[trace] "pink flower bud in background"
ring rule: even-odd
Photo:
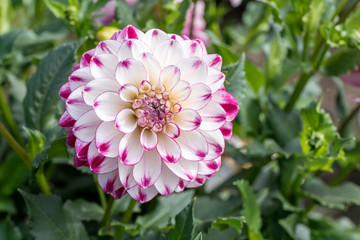
[[[111,24],[111,23],[114,19],[115,15],[116,1],[114,0],[110,0],[102,9],[94,14],[95,20],[94,19],[94,24],[95,26],[100,25],[107,26]],[[126,0],[127,4],[130,6],[131,6],[138,2],[138,0]],[[100,17],[95,17],[98,16]]]

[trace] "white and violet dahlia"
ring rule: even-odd
[[[145,34],[131,25],[112,35],[110,40],[101,41],[96,48],[85,53],[79,64],[75,66],[68,80],[60,90],[60,95],[66,104],[66,109],[58,124],[68,130],[67,144],[75,148],[74,166],[89,166],[92,172],[97,174],[99,184],[105,193],[109,193],[117,199],[127,193],[134,199],[141,202],[147,202],[159,193],[165,195],[183,191],[187,187],[199,187],[218,170],[221,164],[221,155],[224,150],[224,139],[231,139],[232,122],[238,112],[238,103],[223,87],[225,77],[221,70],[222,60],[218,54],[208,54],[202,41],[167,33],[157,29],[148,30]]]

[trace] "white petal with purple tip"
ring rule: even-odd
[[[164,196],[172,194],[175,190],[179,183],[179,177],[172,172],[166,165],[165,163],[162,163],[162,169],[159,177],[155,183],[154,185],[159,193]]]
[[[160,81],[165,87],[167,91],[171,90],[172,89],[176,86],[180,79],[180,69],[173,65],[170,65],[163,69],[160,74]]]
[[[71,117],[76,120],[85,113],[92,109],[91,108],[91,107],[84,103],[82,96],[82,91],[84,90],[84,86],[81,87],[77,88],[76,90],[71,93],[67,99],[66,104],[66,109]]]
[[[78,69],[72,73],[69,77],[69,82],[71,91],[73,91],[79,87],[85,85],[94,79],[93,75],[91,73],[89,68],[87,67],[83,68]]]
[[[140,134],[139,130],[136,130],[131,133],[125,134],[125,135],[121,140],[119,146],[119,157],[122,163],[126,165],[133,165],[138,163],[141,159],[144,153],[144,151],[140,143]]]
[[[191,93],[187,99],[181,102],[181,106],[184,108],[190,108],[196,110],[198,110],[202,108],[207,105],[210,100],[212,99],[212,95],[211,90],[207,85],[200,83],[199,84],[195,84],[191,86]]]
[[[90,167],[91,171],[97,174],[108,173],[113,171],[117,169],[118,168],[117,163],[117,158],[107,158],[98,152],[94,140],[90,145],[88,151],[88,160]]]
[[[181,42],[180,43],[180,44],[184,50],[185,58],[192,57],[196,57],[201,58],[203,57],[203,53],[202,48],[198,42],[193,40],[186,40]]]
[[[190,95],[191,93],[191,89],[190,84],[186,81],[180,80],[177,85],[171,90],[170,97],[172,100],[177,101],[177,102],[186,100]]]
[[[150,45],[151,50],[154,51],[155,47],[161,42],[169,39],[169,36],[164,32],[158,29],[152,29],[148,31],[147,31],[144,36],[141,40],[147,44],[149,47]]]
[[[91,142],[95,137],[95,132],[101,121],[93,111],[88,111],[88,112],[84,114],[78,119],[74,125],[73,130],[74,135],[79,139],[82,141],[87,142]]]
[[[190,161],[183,158],[181,158],[175,163],[171,163],[165,162],[166,166],[176,175],[181,178],[187,181],[192,181],[196,179],[198,173],[199,163],[195,161]]]
[[[116,78],[118,82],[122,85],[129,83],[134,85],[134,86],[138,88],[143,80],[146,80],[147,75],[146,70],[144,66],[140,61],[133,59],[126,59],[118,63],[118,65],[116,69]]]
[[[163,130],[164,134],[165,134],[169,137],[173,139],[178,137],[180,133],[180,130],[178,126],[174,123],[168,123],[164,125]]]
[[[207,84],[214,94],[214,92],[215,92],[223,86],[225,79],[225,75],[220,71],[212,68],[208,68],[208,77],[205,83]]]
[[[115,170],[113,171],[108,173],[100,174],[97,175],[98,182],[102,190],[106,193],[111,193],[117,190],[118,189],[123,187],[119,179],[119,175],[117,170]]]
[[[140,162],[134,166],[133,173],[134,180],[138,183],[137,184],[143,188],[147,188],[151,186],[155,183],[159,176],[161,172],[162,166],[162,162],[160,157],[157,151],[153,150],[154,151],[148,151],[144,152],[144,154]]]
[[[132,174],[134,166],[130,166],[126,165],[123,164],[119,158],[118,160],[118,172],[120,179],[121,183],[124,187],[125,189],[129,189],[135,186],[136,184],[136,183],[133,177],[133,174]]]
[[[116,116],[122,109],[130,107],[130,104],[121,100],[119,94],[114,92],[104,92],[95,99],[94,104],[94,110],[95,112],[101,120],[106,121],[114,121],[116,117]]]
[[[158,138],[156,133],[152,130],[147,128],[143,128],[143,129],[140,136],[140,142],[145,151],[149,151],[155,148],[158,142]]]
[[[118,130],[124,133],[130,133],[134,131],[137,126],[137,118],[134,111],[132,109],[128,109],[128,108],[120,111],[116,116],[115,121],[115,125]]]
[[[179,62],[177,65],[180,69],[181,73],[181,79],[184,80],[188,81],[191,85],[198,83],[203,83],[206,81],[207,77],[207,71],[208,67],[207,67],[206,63],[199,58],[191,57],[193,58],[186,58]]]
[[[206,55],[205,54],[204,59],[208,66],[215,69],[219,71],[221,71],[222,59],[220,55],[216,54],[208,54],[210,55]]]
[[[97,46],[95,50],[95,55],[102,54],[111,54],[116,56],[119,48],[120,48],[121,44],[120,42],[113,40],[103,40],[105,41],[101,41]]]
[[[118,155],[119,143],[124,134],[118,131],[119,130],[115,127],[114,122],[102,122],[98,127],[96,130],[95,136],[96,146],[99,152],[103,155],[107,157],[117,157]]]
[[[197,129],[200,126],[201,122],[201,118],[199,114],[194,110],[190,109],[184,109],[175,115],[174,120],[174,121],[176,124],[181,130],[190,131]]]
[[[93,106],[95,99],[101,94],[105,92],[115,92],[117,93],[120,87],[119,83],[115,80],[110,78],[99,78],[92,81],[85,85],[85,87],[82,93],[82,96],[84,100],[87,105]]]
[[[213,101],[210,101],[205,107],[199,110],[198,111],[202,119],[202,120],[201,124],[199,128],[203,130],[210,131],[212,131],[218,129],[225,123],[226,119],[226,113],[224,109],[217,103]]]
[[[159,76],[161,69],[160,70],[160,65],[157,59],[150,53],[144,53],[140,56],[140,60],[144,66],[148,75],[148,78],[147,78],[151,84],[152,85],[159,81]]]
[[[180,136],[175,140],[179,145],[181,149],[182,153],[182,157],[192,161],[199,161],[204,159],[208,152],[208,146],[207,142],[205,138],[202,134],[195,130],[193,131],[180,131]]]
[[[159,133],[158,134],[158,142],[157,147],[156,145],[157,150],[164,161],[169,162],[177,162],[181,155],[181,150],[179,146],[174,140],[163,134]]]
[[[129,58],[139,60],[141,56],[142,53],[151,52],[150,48],[147,45],[140,41],[136,39],[132,39],[124,41],[118,51],[117,56],[120,61],[124,60]]]
[[[134,199],[137,201],[142,203],[147,202],[154,198],[158,193],[158,192],[154,186],[144,189],[137,185],[132,188],[128,190],[128,194]]]
[[[119,91],[120,98],[124,101],[129,102],[131,102],[137,98],[139,94],[138,88],[136,87],[132,84],[126,83],[128,84],[122,85]]]
[[[175,65],[182,59],[183,59],[184,54],[181,46],[177,41],[170,39],[172,40],[167,40],[160,42],[157,46],[154,51],[154,55],[159,61],[161,67],[164,68],[169,65]]]
[[[101,55],[96,55],[91,59],[90,64],[90,70],[94,78],[105,78],[103,77],[115,78],[115,70],[117,65],[119,61],[118,60],[114,55],[110,54],[99,54]]]
[[[220,130],[210,131],[203,131],[199,130],[204,136],[205,137],[209,147],[209,150],[207,155],[204,160],[212,160],[219,157],[223,152],[225,147],[225,143],[224,139]]]

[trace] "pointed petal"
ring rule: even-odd
[[[171,90],[170,97],[173,100],[178,102],[186,100],[189,97],[191,93],[191,89],[190,84],[186,81],[180,80],[177,85]]]
[[[67,98],[68,98],[72,91],[71,91],[69,82],[67,82],[60,88],[59,93],[59,95],[64,102],[66,102]]]
[[[119,83],[115,80],[110,78],[99,78],[92,81],[85,85],[84,91],[82,92],[82,96],[84,100],[87,105],[93,106],[95,100],[101,93],[108,92],[115,92],[117,93],[120,87]]]
[[[140,136],[140,142],[144,150],[149,151],[155,148],[158,142],[157,134],[153,131],[152,130],[147,128],[143,128],[143,129]]]
[[[205,183],[206,179],[204,176],[200,175],[198,175],[198,177],[194,180],[196,181],[190,182],[187,186],[187,188],[197,188],[201,186]]]
[[[136,39],[130,39],[132,40],[128,40],[124,41],[118,51],[117,56],[120,61],[127,59],[134,59],[139,60],[141,56],[141,54],[148,52],[151,52],[150,48],[145,44],[143,42]]]
[[[146,79],[147,74],[145,68],[141,62],[134,59],[126,59],[126,60],[119,62],[119,63],[116,69],[116,78],[118,82],[122,85],[124,85],[128,83],[132,84],[136,87],[138,88],[139,87],[141,82]]]
[[[113,158],[118,156],[118,150],[120,141],[124,134],[118,131],[119,130],[115,127],[114,122],[102,122],[98,127],[95,134],[95,138],[96,146],[99,152],[104,156]]]
[[[233,126],[231,122],[225,122],[223,126],[220,129],[223,135],[226,140],[231,140],[232,136],[232,132]]]
[[[207,105],[212,98],[212,95],[211,90],[207,85],[199,83],[200,84],[195,84],[191,86],[191,93],[187,99],[182,102],[181,103],[182,108],[190,108],[196,110],[198,110],[202,108]]]
[[[192,181],[196,179],[198,172],[199,167],[199,163],[195,161],[190,161],[183,158],[181,158],[175,163],[171,163],[165,162],[166,166],[176,175],[180,178],[181,178],[187,181]]]
[[[208,77],[205,83],[211,89],[213,93],[215,92],[223,86],[225,80],[225,76],[222,72],[212,68],[208,68]]]
[[[204,59],[208,66],[215,69],[219,71],[221,71],[222,61],[222,59],[220,55],[216,54],[209,54],[204,56]]]
[[[150,53],[144,53],[140,55],[140,60],[144,66],[148,75],[149,82],[153,85],[159,81],[159,75],[161,70],[160,65],[160,64],[156,58]]]
[[[126,165],[133,165],[138,163],[141,159],[144,153],[144,151],[140,143],[140,134],[139,130],[136,130],[131,133],[125,134],[125,135],[121,140],[119,146],[119,156],[122,163]]]
[[[87,157],[88,149],[91,143],[92,142],[84,142],[78,139],[76,139],[75,144],[75,150],[77,157],[82,161],[86,161],[87,163]]]
[[[62,115],[60,119],[59,120],[59,126],[66,128],[72,128],[74,125],[76,121],[77,120],[75,120],[71,117],[67,111],[65,111]]]
[[[203,53],[202,48],[198,42],[193,40],[186,40],[179,43],[182,47],[184,52],[185,58],[194,57],[202,58],[203,57]]]
[[[179,146],[174,140],[163,134],[159,133],[158,134],[158,143],[156,147],[158,152],[164,161],[173,163],[179,160],[179,159],[181,155],[181,151]]]
[[[163,69],[160,74],[160,81],[165,87],[167,91],[171,90],[172,89],[176,86],[180,79],[180,73],[179,68],[173,65],[170,65]]]
[[[85,85],[94,79],[93,75],[91,73],[89,68],[87,67],[83,68],[81,68],[73,72],[72,73],[69,77],[69,83],[71,91],[73,91],[79,87]]]
[[[95,112],[101,120],[106,121],[114,121],[116,117],[117,114],[123,109],[130,107],[130,104],[121,100],[118,93],[110,92],[104,92],[95,99],[94,104],[94,110]]]
[[[116,116],[115,121],[115,125],[118,130],[124,133],[130,133],[134,131],[136,129],[137,125],[137,118],[134,111],[132,109],[128,109],[128,108],[120,111]]]
[[[162,169],[159,177],[155,183],[154,185],[159,193],[164,196],[172,194],[175,190],[179,183],[179,177],[172,172],[166,165],[165,163],[162,163]]]
[[[199,110],[198,111],[202,119],[202,120],[201,124],[199,128],[203,130],[210,131],[212,131],[218,129],[225,123],[226,119],[226,113],[224,109],[217,103],[213,101],[210,101],[205,107]]]
[[[89,142],[93,140],[95,137],[95,132],[101,121],[94,112],[95,111],[89,111],[81,116],[76,122],[74,125],[73,130],[75,136],[79,139],[85,142]]]
[[[154,50],[158,44],[165,40],[169,40],[169,36],[164,32],[158,29],[152,29],[148,31],[147,31],[144,36],[141,40],[149,46],[153,52]]]
[[[88,67],[90,63],[91,58],[93,57],[95,53],[95,49],[92,49],[88,51],[83,54],[81,59],[80,62],[80,68]]]
[[[231,121],[234,120],[239,111],[239,106],[236,99],[229,93],[224,90],[217,90],[213,95],[213,101],[214,101],[220,104],[223,109],[225,110],[226,114],[226,119],[227,121]]]
[[[113,40],[105,40],[100,42],[99,42],[97,46],[96,47],[95,51],[95,55],[104,54],[111,54],[115,56],[117,56],[117,53],[121,45],[121,43],[117,41]]]
[[[180,178],[179,183],[176,189],[175,188],[175,192],[179,193],[183,191],[187,186],[190,182],[186,181],[182,179],[181,180]]]
[[[72,118],[76,120],[85,113],[92,109],[91,108],[91,107],[85,104],[85,103],[82,98],[82,92],[84,88],[84,86],[77,88],[76,90],[71,93],[66,101],[66,109],[69,114]]]
[[[176,141],[179,145],[181,149],[182,155],[185,158],[192,161],[199,161],[204,159],[208,152],[208,146],[207,142],[205,138],[202,134],[195,130],[196,131],[182,131],[181,130],[180,135],[176,140]]]
[[[136,183],[133,177],[133,174],[132,174],[134,166],[130,166],[126,165],[123,164],[119,158],[118,160],[118,170],[121,183],[124,187],[124,188],[128,190],[136,185]]]
[[[95,173],[99,174],[112,172],[118,168],[117,159],[118,158],[107,158],[98,152],[97,147],[96,149],[95,141],[93,141],[90,145],[88,151],[88,161],[90,166],[90,170],[94,173]]]
[[[155,187],[154,186],[144,189],[136,185],[136,186],[128,190],[128,194],[135,200],[142,203],[147,202],[154,198],[158,193]]]
[[[111,40],[115,40],[121,43],[126,40],[129,39],[141,39],[144,35],[144,33],[138,29],[131,25],[128,25],[128,26],[122,29],[122,30],[115,33],[114,34],[111,38]]]
[[[114,55],[110,54],[99,54],[101,55],[96,55],[91,59],[90,64],[90,70],[94,78],[102,78],[106,77],[115,79],[115,70],[117,65],[119,61],[118,60]]]
[[[172,123],[168,123],[164,125],[163,129],[163,133],[167,135],[169,137],[173,139],[178,137],[180,134],[180,130],[178,126],[176,124]]]
[[[97,178],[99,185],[104,192],[107,193],[111,193],[117,190],[118,189],[123,187],[121,183],[119,178],[118,171],[116,170],[113,171],[108,173],[100,174],[97,175]]]
[[[81,160],[75,155],[74,154],[73,162],[75,167],[88,166],[89,166],[87,160]]]
[[[207,68],[208,68],[205,62],[198,58],[193,57],[191,58],[186,58],[179,62],[177,65],[180,69],[181,73],[181,80],[183,80],[187,81],[192,85],[198,83],[205,83],[208,74],[207,72]]]
[[[161,67],[164,68],[169,65],[176,65],[182,58],[183,60],[184,54],[181,46],[177,41],[170,39],[172,40],[167,40],[160,42],[157,46],[154,51],[154,55],[159,61]]]
[[[131,102],[137,98],[139,94],[138,88],[132,84],[127,83],[122,86],[121,87],[119,91],[120,98],[124,101],[127,102]]]
[[[205,138],[208,144],[209,150],[207,155],[204,160],[212,160],[218,158],[223,152],[225,147],[225,143],[224,138],[220,130],[210,131],[212,132],[198,130],[201,132]]]
[[[195,110],[189,109],[185,109],[183,110],[182,110],[174,116],[174,121],[178,127],[182,130],[187,131],[191,131],[196,129],[200,126],[201,122],[202,121],[200,116]]]
[[[154,151],[148,151],[144,152],[142,159],[139,163],[134,166],[133,173],[134,180],[138,183],[137,184],[143,188],[147,188],[151,186],[155,183],[159,176],[162,168],[162,162],[160,157],[157,151],[153,150]]]
[[[218,171],[220,169],[221,163],[221,157],[219,157],[213,160],[207,161],[203,161],[199,162],[199,167],[198,174],[205,175],[211,175]]]

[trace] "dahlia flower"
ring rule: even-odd
[[[238,103],[223,87],[225,76],[221,71],[222,59],[218,54],[208,54],[202,41],[189,39],[155,29],[149,30],[145,34],[131,25],[113,35],[110,40],[101,41],[96,48],[84,53],[79,64],[75,66],[67,82],[61,88],[59,93],[67,106],[58,124],[68,130],[67,144],[75,149],[74,166],[89,166],[90,170],[97,175],[98,182],[104,192],[110,194],[117,199],[127,193],[134,199],[140,202],[147,202],[158,194],[167,195],[189,188],[200,186],[218,170],[221,164],[221,155],[224,150],[224,139],[231,139],[232,122],[238,112]]]

